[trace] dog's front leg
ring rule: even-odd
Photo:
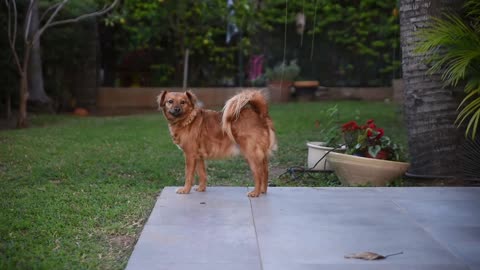
[[[179,188],[176,192],[179,194],[189,194],[194,181],[194,176],[196,165],[196,161],[195,157],[189,156],[189,155],[185,153],[185,183],[183,188]]]

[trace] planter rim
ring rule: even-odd
[[[326,143],[324,142],[319,142],[311,141],[313,142],[308,142],[305,144],[309,147],[317,149],[326,150],[331,150],[335,149],[333,147],[325,146]]]
[[[306,143],[307,146],[316,149],[329,151],[332,150],[337,151],[341,151],[341,152],[346,150],[346,148],[336,148],[328,146],[325,146],[326,143],[321,141],[311,141]]]
[[[330,158],[340,157],[351,160],[352,161],[362,162],[366,160],[369,160],[369,162],[379,165],[387,163],[399,165],[403,165],[407,166],[411,163],[406,162],[396,161],[386,160],[371,158],[357,156],[346,154],[335,152],[330,152],[331,156]]]

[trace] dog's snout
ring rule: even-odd
[[[173,107],[169,110],[169,112],[170,114],[176,117],[180,116],[182,113],[182,108],[179,106],[175,106]]]

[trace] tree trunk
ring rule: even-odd
[[[24,56],[22,66],[22,70],[19,71],[20,75],[19,101],[19,109],[17,123],[17,128],[24,128],[28,126],[27,121],[27,103],[29,94],[28,89],[28,65],[30,56],[31,48],[30,44],[26,44],[24,51]]]
[[[28,67],[28,77],[29,93],[28,100],[36,104],[41,104],[45,105],[51,102],[44,89],[43,73],[42,66],[41,53],[40,40],[37,40],[33,45],[31,52],[30,61]],[[32,16],[31,25],[29,33],[29,40],[32,40],[34,34],[38,31],[39,27],[39,16],[38,1],[34,1],[34,4],[32,10]]]
[[[456,109],[460,102],[454,97],[452,88],[444,88],[440,73],[431,75],[427,74],[428,67],[423,62],[423,56],[413,53],[418,40],[416,36],[419,29],[423,28],[433,15],[437,17],[447,10],[457,10],[462,7],[462,1],[456,0],[400,0],[400,15],[403,76],[405,84],[404,92],[405,104],[404,102],[405,119],[408,130],[408,140],[411,165],[409,171],[410,175],[429,176],[458,176],[460,169],[458,155],[463,136],[461,131],[455,127]]]

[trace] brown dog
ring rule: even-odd
[[[185,160],[185,183],[183,188],[178,189],[176,193],[185,194],[189,193],[194,182],[195,170],[199,178],[199,183],[197,191],[205,192],[207,178],[204,159],[226,158],[241,153],[247,161],[252,172],[255,184],[254,190],[247,195],[251,197],[258,197],[260,193],[266,193],[268,184],[268,167],[269,157],[276,148],[276,139],[272,121],[268,114],[268,107],[265,99],[260,91],[245,90],[228,100],[222,112],[201,109],[196,104],[196,97],[191,91],[183,92],[170,92],[164,91],[158,96],[157,101],[169,124],[169,129],[174,143],[184,152]]]

